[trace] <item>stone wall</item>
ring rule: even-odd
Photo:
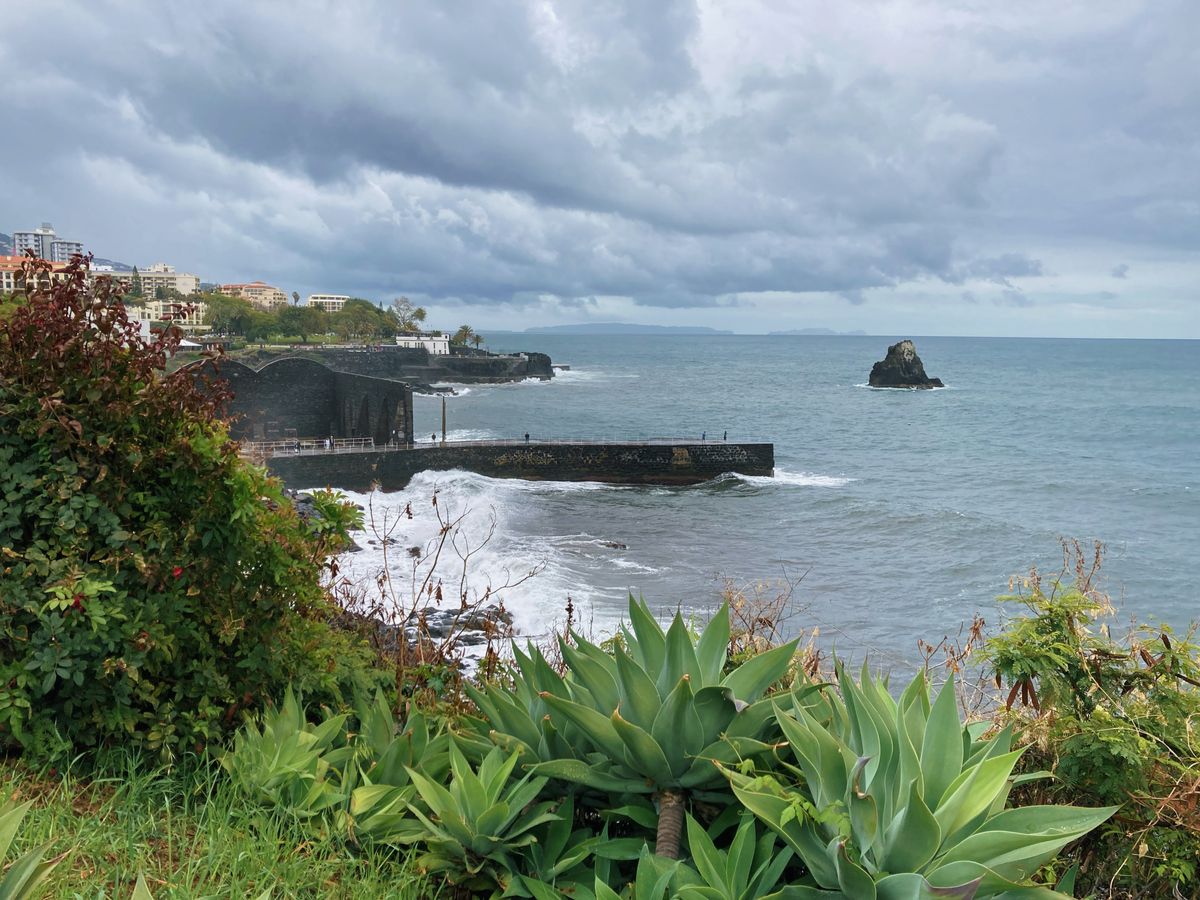
[[[774,466],[773,445],[724,443],[676,444],[611,443],[607,444],[535,443],[433,447],[375,452],[274,457],[268,467],[294,489],[328,486],[364,492],[377,483],[385,490],[401,490],[419,471],[461,469],[489,476],[537,480],[592,481],[625,484],[685,485],[702,482],[727,472],[755,475],[772,475]]]
[[[278,440],[293,436],[299,438],[373,438],[378,444],[387,443],[394,433],[399,441],[412,442],[412,392],[409,386],[399,381],[335,371],[309,359],[289,357],[268,364],[256,371],[236,362],[226,360],[220,364],[219,377],[227,380],[234,395],[223,412],[231,419],[231,435],[238,440]],[[212,376],[211,363],[196,366],[196,372]]]
[[[483,355],[432,355],[422,348],[401,348],[386,344],[378,349],[311,349],[299,352],[306,358],[319,362],[335,370],[376,377],[411,380],[426,384],[440,382],[507,382],[529,377],[548,378],[553,376],[550,357],[540,353],[528,353],[511,356]]]

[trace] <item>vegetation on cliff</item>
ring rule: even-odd
[[[113,744],[144,748],[165,759],[203,748],[240,720],[239,711],[259,709],[293,681],[307,694],[333,701],[341,691],[366,686],[366,669],[350,642],[323,623],[330,610],[319,577],[336,533],[312,528],[299,518],[277,483],[240,459],[222,424],[213,419],[222,392],[161,371],[179,336],[170,328],[146,343],[105,278],[89,289],[78,260],[62,279],[37,290],[0,325],[0,615],[0,744],[43,753]]]

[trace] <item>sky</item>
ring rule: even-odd
[[[349,294],[386,302],[402,294],[427,307],[431,324],[489,330],[583,322],[701,325],[750,333],[809,327],[901,334],[1200,338],[1200,4],[1194,0],[632,0],[335,0],[185,0],[5,1],[0,53],[4,138],[0,143],[0,232],[47,222],[100,256],[143,266],[161,260],[213,282],[264,280],[290,292]]]

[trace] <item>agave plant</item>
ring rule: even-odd
[[[793,895],[791,888],[785,886],[775,890],[784,870],[794,855],[790,848],[777,852],[775,835],[769,832],[759,837],[753,816],[744,814],[727,852],[717,849],[711,837],[697,821],[689,816],[687,822],[688,842],[693,864],[703,883],[682,885],[676,895],[679,900],[786,900]]]
[[[319,726],[310,724],[290,687],[281,706],[264,714],[260,724],[250,720],[235,736],[233,748],[222,755],[220,761],[242,792],[272,808],[300,819],[313,819],[349,799],[341,784],[341,772],[354,755],[354,748],[344,743],[346,715],[328,715]]]
[[[529,774],[512,784],[509,779],[519,759],[516,753],[507,756],[497,747],[484,758],[476,773],[452,741],[449,748],[451,779],[446,788],[411,768],[407,772],[423,803],[409,802],[409,810],[422,826],[410,835],[410,842],[420,842],[424,848],[416,863],[423,871],[444,873],[451,883],[472,889],[493,889],[507,885],[522,867],[516,852],[536,841],[535,828],[558,818],[551,802],[533,803],[548,779]]]
[[[509,882],[505,895],[538,898],[567,896],[586,899],[593,896],[592,886],[599,875],[603,881],[612,872],[614,860],[637,860],[646,843],[640,838],[613,838],[608,835],[608,824],[598,833],[587,827],[575,828],[574,798],[568,795],[554,810],[558,818],[544,824],[533,832],[535,840],[520,851],[520,876]]]
[[[1066,896],[1050,888],[1032,884],[1029,879],[1065,845],[1107,820],[1117,807],[1094,809],[1050,805],[1005,809],[1021,750],[1012,751],[1008,729],[987,738],[960,723],[952,679],[930,705],[928,683],[919,675],[895,701],[882,680],[874,680],[864,668],[860,684],[839,669],[839,692],[795,692],[790,711],[776,710],[794,765],[784,764],[800,784],[784,784],[773,773],[755,777],[725,769],[740,802],[783,838],[808,869],[801,897],[859,900],[923,900],[927,898],[1046,898]]]
[[[439,726],[431,730],[428,718],[418,710],[411,712],[402,727],[398,727],[386,698],[380,690],[370,705],[361,700],[355,704],[360,728],[353,741],[357,750],[355,765],[347,767],[342,776],[342,790],[349,795],[349,802],[339,826],[357,840],[367,839],[382,843],[405,844],[410,841],[415,825],[407,805],[417,792],[409,776],[410,768],[422,772],[424,776],[439,783],[447,778],[449,767],[449,735]]]
[[[42,860],[46,848],[40,847],[31,850],[9,865],[0,881],[0,900],[26,900],[35,896],[40,885],[64,856],[49,860]],[[8,803],[0,807],[0,864],[4,859],[23,819],[33,801],[29,801],[20,805]]]
[[[787,672],[797,642],[774,648],[725,673],[730,631],[728,609],[723,605],[696,641],[678,613],[665,633],[643,602],[629,598],[629,625],[622,627],[611,654],[576,635],[559,643],[567,671],[559,677],[536,649],[516,655],[520,672],[513,695],[494,687],[472,693],[490,726],[489,739],[522,755],[538,774],[582,784],[614,794],[651,794],[658,803],[656,853],[678,859],[687,793],[726,786],[711,761],[733,762],[771,748],[761,740],[772,723],[772,706],[761,695]]]
[[[415,710],[399,728],[383,691],[377,692],[372,702],[356,698],[357,732],[347,731],[347,715],[326,713],[320,725],[310,724],[290,688],[280,709],[266,712],[259,724],[250,720],[235,737],[233,748],[221,757],[221,763],[240,790],[272,809],[323,825],[332,821],[335,830],[360,841],[366,839],[389,843],[407,843],[414,824],[407,806],[416,793],[408,773],[411,767],[438,781],[444,780],[449,770],[448,735],[439,727],[431,729],[427,717]]]

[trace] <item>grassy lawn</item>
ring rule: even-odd
[[[239,797],[216,767],[208,763],[190,772],[151,771],[127,762],[105,767],[104,773],[85,777],[52,771],[33,772],[15,760],[0,761],[0,798],[37,801],[24,820],[8,861],[35,846],[48,843],[47,858],[67,854],[48,882],[43,898],[129,899],[140,870],[155,898],[254,898],[270,887],[272,898],[415,898],[436,896],[436,891],[417,875],[404,855],[384,850],[365,852],[326,836],[306,831],[300,823],[265,814]]]

